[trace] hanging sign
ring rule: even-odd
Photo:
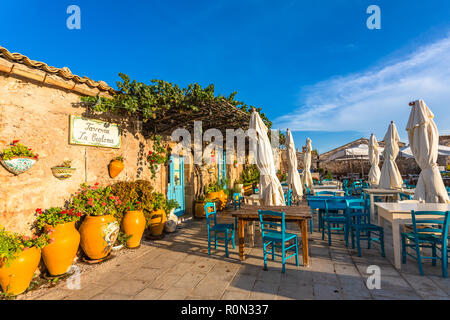
[[[75,145],[94,146],[110,148],[120,148],[121,144],[121,133],[119,125],[92,119],[88,119],[80,116],[70,115],[70,122],[69,143]]]

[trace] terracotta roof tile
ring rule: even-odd
[[[19,53],[13,53],[9,52],[5,47],[0,46],[0,56],[12,62],[23,64],[29,67],[35,68],[51,74],[57,75],[67,80],[71,80],[77,83],[81,84],[85,84],[92,88],[96,88],[100,91],[107,92],[113,94],[117,91],[105,83],[107,82],[101,81],[95,81],[87,77],[81,77],[77,75],[72,74],[69,68],[65,67],[61,68],[57,68],[52,66],[47,65],[46,63],[32,60],[25,56]]]

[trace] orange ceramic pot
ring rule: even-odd
[[[115,178],[116,176],[120,174],[120,173],[124,168],[124,163],[120,161],[116,160],[113,160],[109,165],[109,173],[111,178]]]
[[[9,265],[3,265],[0,269],[0,282],[3,292],[14,295],[20,294],[27,290],[40,261],[41,255],[41,251],[39,248],[33,247],[19,253],[15,259],[11,261]]]
[[[122,221],[122,224],[124,231],[128,236],[131,235],[131,238],[127,242],[127,248],[135,248],[139,246],[146,224],[145,217],[142,210],[137,210],[135,211],[128,211],[125,215]]]
[[[53,242],[42,249],[42,256],[45,264],[49,272],[52,276],[62,275],[68,272],[77,253],[80,242],[80,235],[75,226],[75,221],[62,224],[58,224],[56,227],[46,226],[46,229],[53,228],[54,232],[50,234]]]
[[[226,206],[227,202],[228,198],[227,200],[227,196],[224,191],[225,190],[221,190],[217,193],[219,194],[219,199],[221,202],[221,209],[224,209]]]
[[[205,211],[204,207],[206,203],[205,201],[196,201],[195,204],[195,217],[197,218],[201,218],[205,217]]]
[[[150,231],[151,235],[156,236],[158,236],[162,234],[167,219],[165,211],[161,209],[160,209],[156,211],[153,211],[151,215],[150,226]]]
[[[81,237],[81,246],[84,252],[89,258],[93,260],[105,258],[110,252],[117,238],[119,231],[119,225],[113,215],[106,215],[102,216],[86,216],[79,230]]]

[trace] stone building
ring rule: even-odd
[[[18,53],[12,53],[0,46],[0,152],[15,140],[31,148],[39,154],[39,159],[31,169],[16,176],[0,166],[0,224],[10,230],[20,232],[29,232],[36,208],[44,209],[54,206],[62,206],[78,189],[81,183],[93,184],[98,182],[102,185],[111,184],[122,180],[131,181],[139,179],[151,180],[155,190],[167,194],[169,190],[169,173],[174,167],[173,161],[161,168],[153,181],[145,157],[153,142],[142,129],[142,122],[135,118],[106,113],[101,114],[90,111],[80,102],[82,96],[92,96],[111,97],[116,91],[104,82],[99,82],[72,74],[68,68],[54,68],[42,62],[34,61]],[[70,115],[119,124],[121,144],[118,149],[93,146],[75,145],[69,143]],[[196,183],[193,165],[185,161],[182,179],[182,194],[186,216],[192,215]],[[52,175],[51,167],[58,165],[66,160],[72,160],[72,165],[76,170],[72,177],[66,180],[59,180]],[[124,157],[125,168],[116,179],[110,178],[108,172],[109,161],[120,155]],[[239,176],[240,166],[227,165],[221,171],[231,182]],[[215,180],[218,174],[217,162],[204,179]]]

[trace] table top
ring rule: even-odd
[[[339,187],[336,185],[330,184],[328,185],[314,185],[313,184],[312,189],[336,189]]]
[[[313,190],[315,195],[316,192],[321,192],[325,191],[338,193],[342,194],[346,192],[345,191],[336,189],[322,189],[318,190]]]
[[[234,217],[252,219],[259,219],[258,210],[268,211],[266,210],[281,212],[285,212],[285,216],[286,220],[302,220],[311,218],[311,212],[310,208],[305,201],[299,204],[301,205],[285,206],[265,206],[255,205],[241,204],[241,208],[235,211],[233,207],[225,210],[226,212],[231,214]]]
[[[393,202],[387,203],[382,202],[380,203],[375,203],[375,205],[389,212],[400,213],[410,213],[411,210],[418,211],[450,211],[450,204],[436,203],[397,203]]]
[[[399,189],[400,190],[388,189],[383,189],[371,188],[369,189],[363,189],[363,192],[370,194],[394,194],[403,193],[403,190]]]

